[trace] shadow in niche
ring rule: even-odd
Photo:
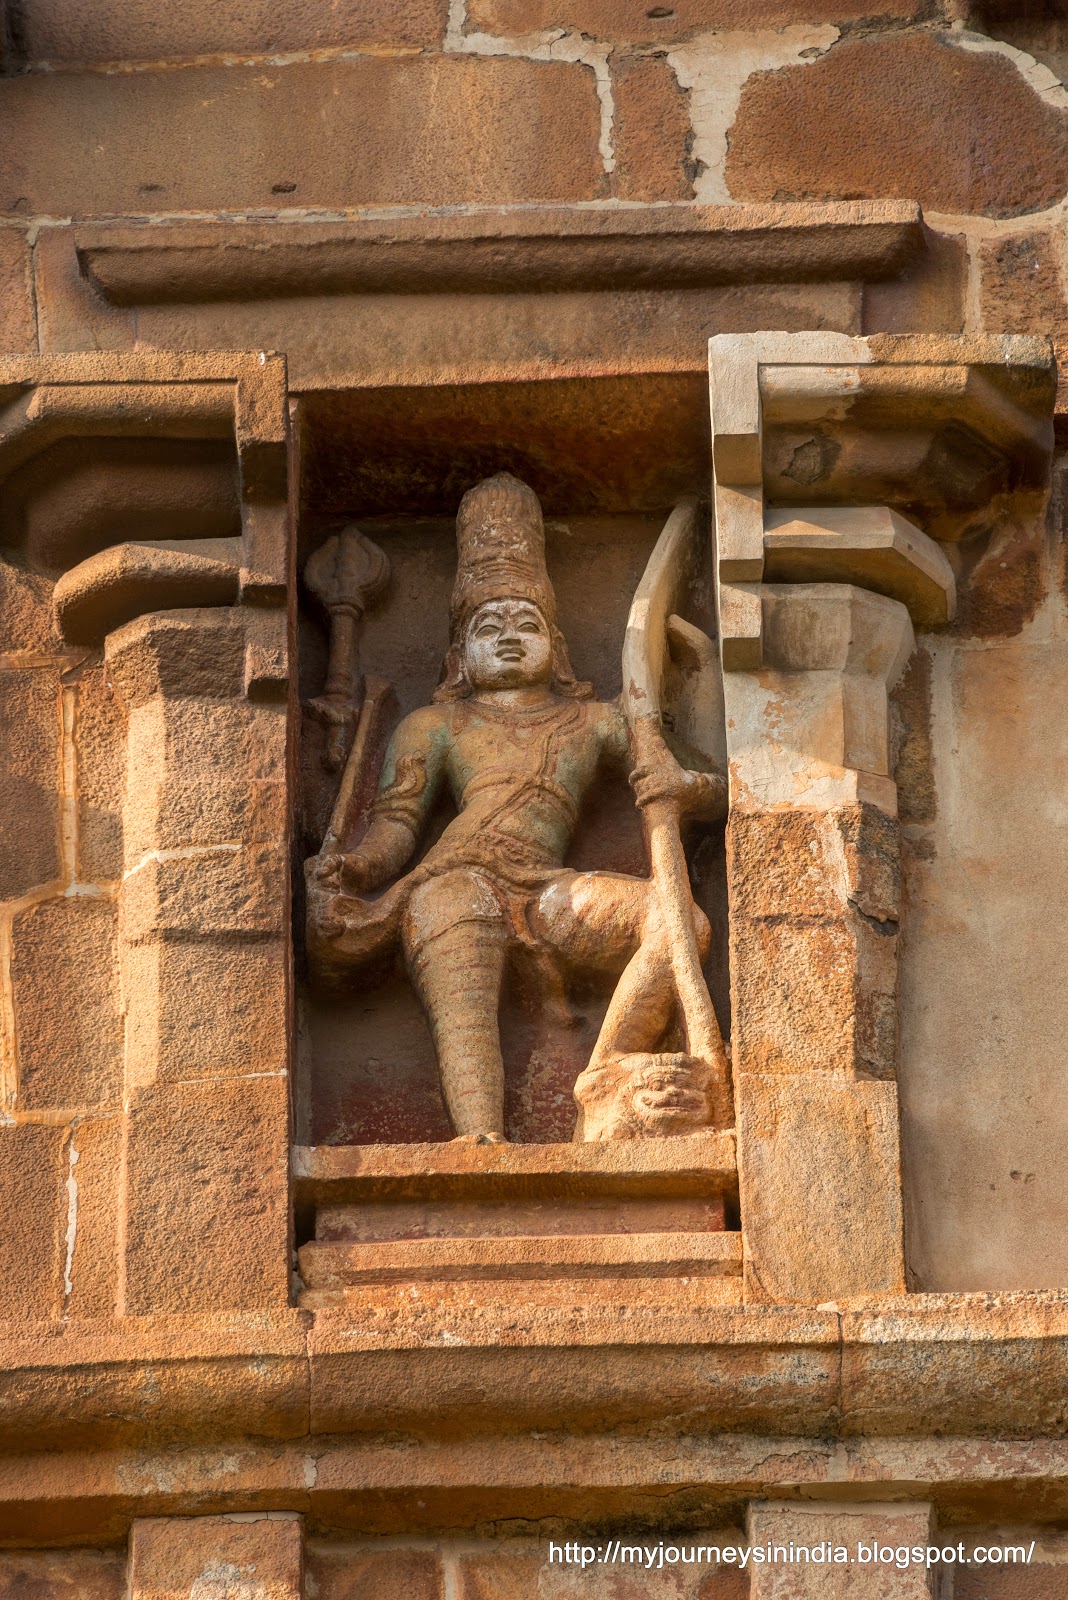
[[[297,1143],[315,1144],[434,1142],[452,1138],[427,1025],[398,959],[381,970],[356,977],[349,993],[327,994],[301,977],[298,986],[300,1018]],[[537,995],[521,955],[506,977],[501,1012],[502,1043],[506,1062],[506,1130],[515,1143],[569,1142],[576,1122],[573,1087],[591,1052],[616,979],[604,974],[575,975],[565,997]],[[629,604],[668,512],[577,517],[546,522],[547,563],[556,588],[560,618],[578,677],[591,679],[598,697],[609,699],[619,693],[621,649]],[[456,561],[453,518],[361,518],[358,525],[388,553],[394,574],[386,602],[366,617],[362,668],[391,680],[403,714],[430,702],[446,647],[448,603]],[[626,782],[606,777],[589,795],[566,865],[648,876],[639,818]],[[722,825],[694,830],[691,848],[695,896],[717,930],[707,975],[722,1025],[728,1027],[724,829]],[[309,718],[302,757],[304,853],[317,849],[338,779],[323,772],[319,732]],[[306,610],[300,622],[301,698],[305,701],[321,691],[326,665],[325,635],[320,621]],[[711,599],[707,576],[693,585],[685,613],[711,632]],[[299,904],[297,942],[302,947]]]

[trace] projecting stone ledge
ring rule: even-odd
[[[1068,1292],[912,1296],[789,1309],[719,1306],[680,1296],[677,1280],[667,1278],[656,1297],[629,1297],[626,1279],[614,1283],[612,1300],[577,1305],[564,1283],[542,1302],[528,1281],[523,1304],[480,1303],[464,1285],[415,1298],[403,1284],[350,1290],[342,1310],[205,1316],[193,1314],[12,1326],[0,1330],[0,1438],[6,1451],[133,1444],[296,1439],[314,1435],[406,1429],[430,1437],[468,1431],[530,1428],[618,1427],[685,1414],[690,1428],[797,1437],[950,1435],[1062,1440],[1067,1430],[1062,1399],[1068,1387]]]
[[[447,209],[362,217],[343,222],[292,221],[251,223],[227,221],[157,224],[150,228],[102,224],[80,225],[74,237],[81,270],[112,305],[342,293],[510,292],[696,287],[731,283],[882,279],[894,276],[926,251],[926,235],[918,206],[905,200],[705,207],[694,203],[533,205]]]
[[[608,1141],[584,1144],[447,1143],[355,1146],[296,1146],[291,1160],[298,1202],[338,1204],[374,1198],[529,1198],[533,1196],[644,1195],[698,1195],[736,1187],[735,1133],[730,1130],[675,1138]]]

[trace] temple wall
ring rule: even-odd
[[[456,501],[471,481],[505,467],[536,485],[576,671],[614,696],[629,599],[673,502],[709,493],[708,339],[724,333],[1043,335],[1068,352],[1068,22],[1029,0],[469,0],[9,0],[0,7],[0,360],[22,358],[0,407],[39,379],[177,351],[161,383],[211,386],[181,361],[220,349],[285,356],[269,490],[244,462],[250,502],[289,516],[284,575],[257,572],[246,521],[240,605],[182,612],[191,636],[69,643],[52,612],[67,523],[104,549],[93,509],[124,446],[98,470],[21,466],[0,512],[0,1600],[794,1600],[817,1594],[927,1600],[1049,1600],[1068,1593],[1066,1383],[1068,965],[1068,545],[1064,499],[1068,390],[1058,373],[1051,492],[991,480],[992,515],[944,543],[960,597],[955,621],[916,628],[917,651],[889,697],[902,864],[896,1006],[906,1296],[894,1236],[883,1282],[833,1296],[759,1294],[733,1191],[712,1197],[659,1170],[624,1204],[611,1184],[506,1172],[520,1221],[493,1222],[513,1245],[579,1200],[615,1217],[606,1234],[705,1225],[725,1252],[719,1276],[644,1283],[614,1321],[615,1279],[450,1282],[437,1305],[423,1277],[355,1287],[343,1305],[299,1303],[298,1257],[331,1181],[335,1211],[387,1196],[406,1244],[413,1171],[360,1168],[362,1148],[450,1138],[429,1032],[401,975],[373,1013],[362,995],[311,996],[299,929],[301,861],[319,843],[300,769],[300,704],[321,688],[328,636],[296,574],[341,518],[355,514],[394,559],[394,609],[367,615],[362,666],[392,679],[405,712],[429,700],[445,641]],[[549,1560],[549,1542],[745,1545],[782,1537],[1032,1544],[1027,1571],[948,1563],[835,1588],[721,1562],[646,1571]],[[849,1133],[879,1143],[896,1063],[851,1053],[857,998],[837,983],[839,1060],[793,997],[828,974],[788,967],[789,931],[763,948],[781,988],[782,1039],[804,1038],[804,1073],[772,1043],[757,1066],[772,1099],[861,1086]],[[507,1085],[516,1144],[569,1143],[572,1083],[598,1029],[604,1005],[567,1024]],[[658,282],[654,251],[633,266],[671,205],[743,213],[755,255]],[[833,1252],[810,1228],[815,1186],[766,1178],[751,1209],[805,1265],[815,1282]],[[782,922],[782,886],[823,826],[762,827],[746,858],[770,866],[752,924]],[[577,864],[645,870],[626,792],[592,819]],[[809,1125],[765,1108],[751,1117],[769,1159],[812,1160]],[[588,271],[536,251],[609,214],[621,230]],[[418,1225],[477,1229],[479,1195],[459,1170]],[[868,916],[851,887],[815,919],[876,946],[897,914]],[[722,827],[692,877],[710,919],[727,919]],[[201,533],[238,538],[229,478],[193,507]],[[291,1145],[360,1150],[339,1177],[285,1169]],[[847,1161],[820,1172],[819,1200],[846,1214],[857,1194]],[[885,244],[888,201],[917,203],[908,250]],[[725,938],[705,972],[720,1017],[730,1019]],[[848,229],[819,231],[836,202],[857,204]],[[529,224],[534,265],[507,251]],[[400,244],[385,270],[371,259],[385,236]],[[223,859],[211,882],[189,861]]]

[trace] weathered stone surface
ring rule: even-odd
[[[122,1146],[122,1115],[118,1111],[109,1116],[83,1118],[72,1131],[67,1183],[68,1227],[64,1243],[69,1253],[65,1274],[70,1280],[70,1290],[65,1290],[69,1314],[76,1318],[111,1317],[117,1314],[119,1222],[124,1203],[120,1182]]]
[[[550,1538],[535,1548],[518,1541],[456,1557],[457,1600],[511,1600],[518,1595],[537,1595],[540,1600],[570,1600],[580,1592],[594,1600],[641,1600],[654,1594],[658,1600],[745,1600],[750,1591],[747,1573],[712,1560],[682,1562],[681,1554],[649,1575],[633,1559],[599,1568],[588,1559],[585,1566],[563,1560],[564,1548],[569,1542],[592,1547],[600,1554],[608,1541],[601,1537],[569,1531]],[[698,1547],[728,1547],[734,1551],[745,1541],[738,1528],[658,1531],[643,1541],[651,1546],[663,1542],[667,1550],[681,1546],[689,1558]],[[636,1532],[631,1539],[624,1534],[620,1543],[635,1545],[643,1542]],[[550,1562],[546,1545],[551,1541],[560,1553]]]
[[[1017,1528],[998,1526],[994,1528],[985,1527],[965,1541],[965,1553],[969,1561],[954,1567],[954,1600],[1063,1600],[1068,1594],[1068,1567],[1062,1539],[1055,1536],[1035,1539],[1035,1529],[1025,1526]],[[988,1553],[991,1547],[1003,1551],[1007,1545],[1015,1547],[1014,1555],[993,1562]],[[1029,1559],[1033,1542],[1037,1545],[1032,1564]],[[975,1546],[981,1546],[981,1560],[974,1556]]]
[[[283,929],[288,864],[283,846],[222,844],[186,858],[147,859],[126,877],[123,896],[125,938],[131,943],[154,939],[230,936],[260,937],[279,934]]]
[[[298,1517],[281,1513],[267,1513],[238,1520],[228,1516],[142,1519],[132,1525],[129,1548],[129,1600],[241,1600],[303,1600],[302,1528]]]
[[[0,212],[24,203],[32,210],[62,215],[293,206],[339,208],[372,203],[430,203],[592,199],[598,196],[603,169],[599,152],[600,118],[593,74],[580,64],[495,58],[419,56],[398,60],[368,56],[278,68],[196,68],[164,73],[30,75],[5,81],[0,92],[0,146],[9,156],[0,167]],[[184,127],[187,136],[177,143],[165,130]]]
[[[613,194],[619,199],[631,201],[690,199],[693,192],[692,177],[687,167],[689,146],[692,136],[686,97],[665,56],[617,55],[612,58],[612,88],[615,113],[613,142],[616,164],[612,179]]]
[[[869,1081],[845,1081],[821,1077],[785,1077],[744,1073],[737,1080],[740,1182],[747,1299],[774,1304],[834,1301],[860,1295],[892,1295],[904,1293],[897,1102],[894,1085]]]
[[[15,898],[58,877],[60,869],[59,836],[60,737],[61,715],[58,674],[51,668],[0,672],[0,898]]]
[[[128,1080],[134,1084],[229,1077],[285,1070],[288,1053],[286,1034],[288,950],[282,939],[245,939],[230,941],[167,939],[126,948],[123,959],[125,990],[129,1001],[126,1035]]]
[[[514,36],[550,28],[564,28],[602,39],[639,42],[658,42],[705,30],[733,29],[738,31],[806,22],[843,22],[872,16],[871,0],[754,0],[677,0],[674,5],[650,6],[646,0],[471,0],[468,10],[468,24],[491,33]],[[878,15],[895,20],[926,17],[927,7],[919,0],[878,0]]]
[[[306,1553],[306,1568],[309,1584],[316,1585],[320,1600],[442,1600],[444,1573],[440,1556],[434,1551],[394,1549],[375,1552],[364,1546],[333,1545],[322,1542],[309,1547]]]
[[[1068,189],[1068,113],[1042,101],[1011,62],[999,54],[963,51],[927,33],[841,43],[816,63],[753,75],[747,82],[730,136],[726,173],[731,193],[738,199],[826,199],[848,195],[910,196],[933,210],[1010,215],[1054,205]]]
[[[3,228],[0,232],[0,351],[33,351],[36,347],[36,323],[32,293],[30,254],[25,233],[21,229]]]
[[[914,1287],[955,1291],[1053,1286],[1068,1280],[1067,1224],[1061,1152],[1068,1137],[1063,1040],[1068,1020],[1054,975],[1068,958],[1061,907],[1068,890],[1062,852],[1052,844],[1062,830],[1058,797],[1068,780],[1068,742],[1060,705],[1065,668],[1031,629],[977,649],[966,644],[936,656],[932,671],[931,747],[937,794],[937,814],[917,837],[910,865],[901,943],[899,1068],[910,1268]],[[967,1062],[967,1092],[960,1090],[960,1062]]]
[[[859,1505],[841,1501],[806,1504],[762,1500],[749,1503],[748,1533],[751,1544],[778,1547],[783,1553],[779,1560],[751,1565],[751,1600],[857,1600],[932,1600],[937,1573],[926,1564],[926,1558],[913,1562],[912,1552],[936,1542],[931,1527],[931,1506],[921,1503]],[[848,1551],[849,1563],[833,1564],[826,1558],[812,1564],[808,1554],[823,1543]],[[790,1547],[805,1549],[805,1558],[788,1559]],[[879,1551],[885,1552],[885,1560],[876,1559]]]
[[[1058,357],[1059,386],[1058,413],[1065,408],[1065,342],[1068,335],[1068,304],[1064,281],[1065,245],[1064,227],[1059,221],[1051,226],[984,241],[978,250],[979,308],[984,328],[994,331],[1047,333],[1053,340]]]
[[[119,879],[123,862],[123,789],[127,724],[125,710],[100,667],[84,671],[78,681],[73,730],[78,814],[76,856],[79,882],[102,883]]]
[[[63,1300],[63,1241],[67,1224],[68,1130],[40,1125],[0,1127],[0,1207],[5,1215],[19,1222],[4,1232],[0,1244],[0,1321],[20,1323],[57,1315]]]
[[[1062,273],[1063,239],[1060,228],[1045,228],[985,240],[979,248],[980,308],[984,328],[991,332],[1051,332],[1068,317]]]
[[[384,7],[375,0],[343,0],[326,8],[309,0],[285,0],[280,5],[261,0],[227,0],[209,5],[190,5],[171,12],[143,0],[132,5],[106,0],[87,11],[74,0],[31,0],[26,7],[20,36],[21,53],[26,59],[68,63],[192,57],[224,53],[282,52],[337,46],[379,46],[385,49],[429,47],[441,42],[447,18],[447,0],[402,0]]]
[[[918,647],[891,696],[891,738],[893,753],[893,767],[898,794],[898,812],[902,824],[932,821],[937,809],[937,797],[931,740],[931,655],[927,649]]]
[[[731,925],[735,1072],[859,1072],[879,1077],[892,1077],[895,1057],[895,937],[897,929],[897,828],[872,807],[834,813],[807,811],[735,812],[728,833],[728,870],[735,910]]]
[[[958,334],[964,331],[964,304],[968,275],[968,256],[964,236],[927,230],[928,251],[916,263],[894,278],[866,285],[864,294],[863,331],[867,333],[885,332],[900,334],[922,331]]]
[[[0,628],[6,649],[11,651],[26,650],[51,654],[61,648],[51,605],[51,583],[41,575],[16,566],[3,558],[0,562]]]
[[[123,819],[127,868],[132,869],[153,851],[269,843],[284,838],[286,826],[285,758],[286,720],[284,707],[250,703],[242,698],[226,701],[162,696],[134,709],[130,716],[125,758],[129,777]]]
[[[20,1109],[33,1110],[117,1105],[122,1089],[123,1018],[120,997],[115,906],[109,899],[78,895],[47,900],[18,913],[13,924],[12,989],[17,1044]]]
[[[129,1313],[264,1309],[286,1305],[288,1299],[287,1236],[287,1082],[282,1074],[248,1080],[182,1083],[143,1090],[130,1109],[127,1139],[125,1309]],[[181,1256],[182,1272],[175,1272],[176,1257]]]
[[[127,1600],[125,1551],[80,1549],[0,1552],[0,1600]]]

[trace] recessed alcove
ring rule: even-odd
[[[325,992],[302,975],[299,986],[297,1137],[302,1144],[356,1144],[446,1140],[451,1137],[427,1025],[398,963],[341,992]],[[668,512],[664,510],[547,517],[547,562],[555,583],[561,622],[577,675],[592,682],[598,698],[611,698],[621,691],[620,659],[628,607]],[[456,558],[454,517],[353,517],[389,557],[393,578],[385,598],[365,617],[362,666],[395,685],[399,715],[430,703],[447,645],[448,605]],[[509,1136],[520,1143],[568,1142],[575,1126],[574,1082],[589,1058],[614,980],[590,973],[573,985],[566,1000],[537,1008],[523,1002],[508,984],[501,1017],[507,1071],[506,1108]],[[646,858],[634,799],[622,778],[607,778],[588,799],[567,863],[580,870],[596,868],[647,876]],[[695,894],[721,935],[715,939],[707,971],[722,1024],[728,1026],[723,829],[721,825],[695,827],[692,852]],[[317,849],[339,779],[322,768],[323,731],[307,714],[303,723],[302,795],[303,852]],[[301,697],[305,702],[321,690],[326,670],[326,636],[322,618],[306,603],[300,621]],[[690,585],[686,615],[705,630],[713,629],[709,568]],[[320,539],[336,524],[323,521]]]

